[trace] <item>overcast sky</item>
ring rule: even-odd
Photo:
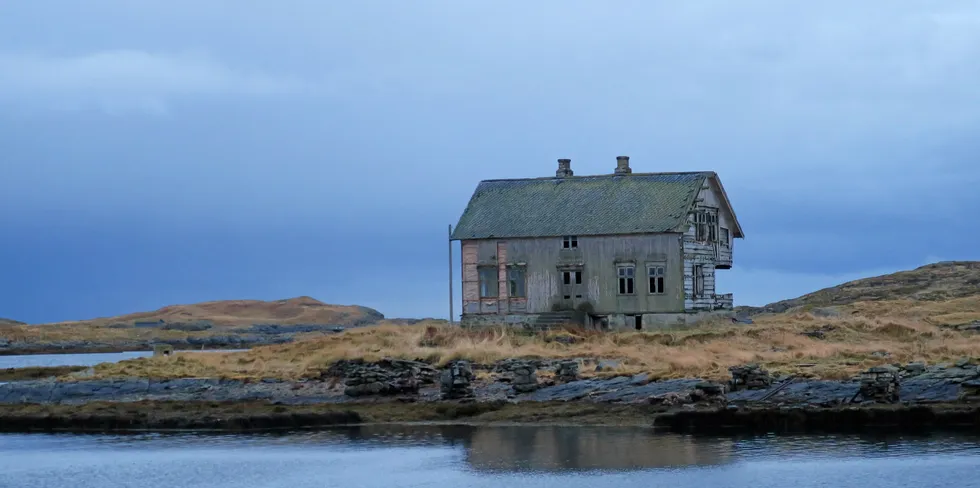
[[[389,316],[447,316],[447,225],[455,224],[479,179],[554,175],[557,158],[570,158],[576,174],[610,173],[617,155],[629,155],[634,171],[717,170],[747,235],[736,244],[735,269],[718,272],[719,292],[734,291],[737,304],[759,305],[855,278],[910,268],[938,260],[979,258],[980,165],[980,3],[974,0],[674,1],[347,1],[34,0],[0,2],[0,316],[33,322],[79,319],[153,309],[170,304],[237,298],[273,299],[309,295],[330,303],[370,305]]]

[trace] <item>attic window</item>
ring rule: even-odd
[[[565,249],[578,248],[578,241],[577,236],[563,236],[563,243],[562,247]]]
[[[703,209],[695,213],[695,225],[696,233],[695,240],[703,242],[714,242],[718,240],[718,232],[717,215],[711,210]]]

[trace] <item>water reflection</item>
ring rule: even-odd
[[[875,458],[956,454],[980,455],[980,437],[973,435],[864,435],[713,437],[664,434],[641,428],[547,426],[505,426],[483,427],[436,425],[373,425],[314,431],[245,435],[235,434],[152,433],[115,435],[84,434],[45,436],[33,436],[32,444],[55,450],[64,445],[77,445],[82,438],[86,449],[198,449],[235,450],[258,449],[312,451],[339,448],[346,450],[369,451],[392,449],[433,448],[457,452],[461,463],[473,471],[491,473],[523,472],[562,473],[584,471],[632,471],[665,468],[723,466],[747,460],[812,461],[820,459]],[[0,456],[4,447],[0,441]]]
[[[79,366],[93,366],[97,364],[109,362],[113,363],[125,360],[152,356],[152,351],[128,351],[130,352],[108,353],[56,354],[9,355],[0,357],[0,369],[13,368],[36,367]],[[237,352],[244,351],[244,348],[234,350],[200,350],[178,351],[182,353],[215,352]]]
[[[128,435],[66,434],[0,435],[0,487],[41,486],[83,488],[102,488],[108,486],[139,486],[143,488],[172,488],[176,486],[203,486],[217,488],[353,486],[387,488],[406,486],[497,488],[502,486],[584,488],[669,486],[679,488],[697,488],[708,484],[738,488],[816,488],[853,485],[868,488],[900,486],[933,487],[966,486],[980,467],[980,448],[975,437],[951,436],[887,437],[828,436],[717,438],[654,434],[645,429],[550,427],[367,426],[323,431],[255,435],[165,434],[132,434]]]
[[[732,440],[714,440],[710,442],[701,442],[691,437],[657,435],[646,429],[549,427],[502,427],[490,429],[479,429],[472,432],[465,458],[474,469],[496,471],[525,471],[630,470],[698,465],[702,466],[724,464],[730,461],[732,450]]]

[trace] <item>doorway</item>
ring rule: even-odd
[[[561,278],[562,302],[568,309],[573,309],[579,305],[584,299],[583,273],[581,268],[575,269],[565,269],[561,270]]]
[[[634,324],[635,330],[639,331],[642,330],[643,326],[642,319],[642,315],[637,315],[635,316],[634,317]]]

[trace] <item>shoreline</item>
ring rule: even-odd
[[[136,352],[153,352],[153,347],[149,344],[135,346],[129,345],[121,346],[105,345],[107,346],[77,347],[68,349],[52,346],[43,346],[28,348],[0,348],[0,356],[8,357],[13,356],[60,355],[87,354],[106,354]],[[248,349],[256,346],[271,345],[267,343],[232,343],[215,345],[209,344],[202,350],[209,351],[219,351]],[[202,351],[200,347],[190,347],[186,344],[180,345],[174,345],[174,352],[191,352]],[[165,340],[160,343],[167,343]]]
[[[280,405],[258,402],[169,402],[150,401],[135,403],[93,403],[82,405],[0,405],[0,433],[62,432],[67,433],[189,432],[253,433],[311,430],[379,425],[465,426],[478,427],[509,426],[615,427],[649,428],[655,432],[687,435],[794,434],[888,432],[901,433],[957,431],[980,431],[980,404],[896,405],[874,405],[820,408],[759,406],[733,408],[658,409],[645,405],[612,405],[601,408],[585,403],[548,403],[465,404],[442,402],[418,404],[406,403],[356,403],[330,406],[318,405]]]
[[[579,373],[580,363],[573,360],[512,359],[477,366],[461,360],[442,365],[387,358],[379,361],[339,360],[307,378],[288,380],[277,378],[202,378],[94,377],[91,370],[54,378],[0,383],[0,431],[37,431],[216,430],[242,432],[388,423],[442,422],[487,425],[504,422],[509,424],[626,425],[677,433],[774,432],[844,432],[883,428],[893,430],[980,429],[980,368],[962,361],[958,365],[875,367],[849,380],[823,380],[773,376],[756,364],[730,368],[732,381],[712,382],[697,378],[657,379],[645,374],[599,376]]]

